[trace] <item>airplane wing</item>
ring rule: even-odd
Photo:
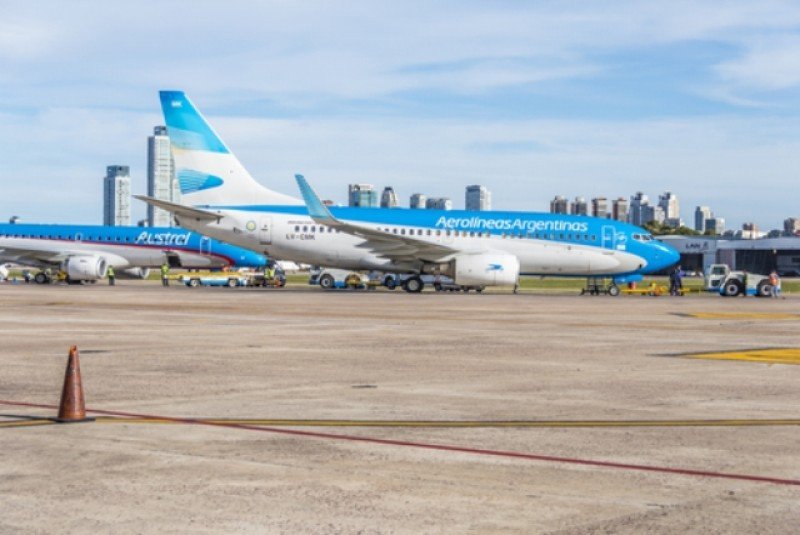
[[[44,250],[31,248],[11,247],[3,246],[0,250],[0,258],[4,262],[8,262],[17,263],[23,265],[37,265],[42,264],[55,266],[59,265],[71,255],[71,253],[64,251]]]
[[[209,221],[220,220],[223,216],[219,214],[199,209],[176,203],[161,200],[143,195],[134,195],[134,198],[141,200],[149,204],[167,211],[179,217],[185,217],[201,221]]]
[[[462,251],[443,245],[431,243],[413,236],[398,235],[386,232],[368,225],[341,221],[333,216],[329,209],[325,206],[302,175],[295,175],[296,180],[311,217],[315,222],[338,229],[346,233],[360,237],[366,240],[358,246],[367,249],[377,256],[396,261],[413,261],[422,260],[430,262],[440,262],[448,260],[451,256]]]

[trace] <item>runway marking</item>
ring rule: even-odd
[[[698,319],[723,319],[738,320],[742,319],[763,320],[800,319],[800,314],[771,312],[762,313],[756,312],[698,312],[696,313],[688,313],[686,316]]]
[[[698,353],[684,355],[688,358],[718,360],[728,360],[757,362],[775,364],[791,364],[796,365],[800,364],[800,348],[767,348],[763,349],[755,349],[740,351]]]
[[[431,450],[464,453],[496,457],[510,458],[617,469],[734,480],[795,486],[800,486],[800,479],[792,479],[753,475],[669,467],[664,466],[632,464],[619,462],[595,460],[499,450],[494,450],[461,446],[377,438],[351,435],[347,435],[271,427],[262,427],[244,424],[228,423],[216,423],[189,418],[179,418],[118,411],[95,409],[86,409],[89,413],[145,419],[166,420],[193,425],[203,425],[312,438],[417,448]],[[41,408],[55,408],[57,406],[5,400],[0,400],[0,404]]]
[[[760,426],[800,426],[800,419],[724,419],[674,420],[542,420],[520,421],[447,421],[425,420],[325,420],[271,419],[232,419],[196,418],[197,422],[213,425],[237,424],[257,426],[296,427],[375,427],[398,428],[613,428],[636,427],[737,427]],[[96,418],[99,423],[146,424],[178,424],[183,422],[170,419],[150,418],[122,418],[109,416]]]
[[[55,424],[56,422],[52,420],[46,419],[36,419],[34,420],[27,419],[23,420],[19,420],[9,421],[0,422],[0,428],[12,428],[21,427],[38,426]]]

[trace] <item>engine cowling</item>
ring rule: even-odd
[[[143,279],[143,280],[148,278],[151,270],[149,268],[139,267],[135,267],[122,270],[121,274],[126,277],[137,279]]]
[[[520,266],[518,258],[513,255],[498,253],[483,253],[485,254],[459,255],[452,260],[452,272],[455,283],[459,285],[472,286],[489,286],[512,285],[517,283],[519,276]]]
[[[108,265],[104,258],[97,256],[85,255],[87,256],[73,256],[68,258],[65,263],[64,270],[67,274],[68,278],[73,281],[98,280],[106,276]]]

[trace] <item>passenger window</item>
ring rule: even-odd
[[[432,234],[430,229],[429,228],[426,232],[427,237],[428,236],[432,236],[430,235]]]
[[[298,226],[297,224],[294,228],[295,232],[299,232],[300,230],[299,224]]]
[[[405,232],[406,234],[404,227],[402,230],[401,228],[401,232],[400,230],[401,235],[405,235]]]
[[[441,236],[441,230],[436,230],[436,236]]]
[[[307,232],[308,231],[308,227],[307,226],[303,226],[303,232]]]

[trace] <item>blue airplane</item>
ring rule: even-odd
[[[622,222],[591,217],[529,212],[414,210],[329,207],[323,204],[307,181],[300,175],[295,176],[303,199],[280,194],[256,182],[182,91],[162,91],[160,95],[184,204],[171,203],[144,196],[136,197],[171,212],[181,226],[276,258],[343,269],[370,270],[408,274],[403,285],[407,292],[418,293],[425,287],[421,274],[440,274],[452,277],[458,285],[473,286],[515,285],[522,274],[612,278],[616,282],[641,280],[643,274],[661,271],[677,262],[680,256],[674,248],[656,241],[647,230]]]
[[[262,267],[268,260],[260,254],[215,240],[190,231],[178,228],[92,226],[78,225],[0,224],[0,263],[13,263],[40,268],[44,270],[55,269],[64,270],[69,281],[91,281],[105,278],[109,266],[135,276],[146,277],[147,270],[167,263],[172,267],[213,269],[227,267]],[[36,275],[35,280],[40,283],[50,282],[46,270]]]

